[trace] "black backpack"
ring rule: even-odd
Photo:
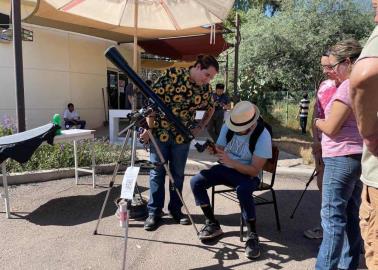
[[[253,155],[257,141],[260,136],[265,128],[267,129],[271,136],[272,138],[273,136],[272,129],[271,125],[266,122],[261,118],[263,117],[259,117],[257,121],[257,125],[255,129],[250,137],[249,144],[249,149],[252,155]],[[231,140],[235,132],[229,129],[227,132],[226,136],[226,140],[228,144]]]

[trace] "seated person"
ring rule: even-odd
[[[77,126],[81,129],[84,129],[87,121],[81,120],[77,112],[75,111],[74,106],[71,102],[67,105],[67,109],[64,112],[64,114],[65,128],[68,129],[72,128],[73,126]]]
[[[267,160],[272,157],[272,146],[271,135],[265,127],[262,128],[258,136],[256,127],[259,116],[259,109],[253,104],[247,101],[242,101],[237,103],[228,116],[222,128],[214,149],[208,151],[215,153],[219,159],[218,164],[206,170],[203,170],[191,179],[191,186],[195,199],[196,205],[200,206],[206,218],[205,224],[199,234],[199,240],[206,240],[214,238],[223,233],[219,223],[214,216],[207,192],[208,188],[218,185],[225,185],[235,188],[240,204],[242,211],[242,215],[248,230],[248,237],[245,250],[246,257],[253,259],[260,257],[260,250],[258,236],[256,232],[256,217],[254,201],[251,194],[260,186],[260,181],[259,174]],[[255,130],[258,137],[252,154],[250,149],[254,148],[250,146]],[[231,136],[227,136],[228,132]]]

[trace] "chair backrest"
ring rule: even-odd
[[[271,173],[271,179],[270,186],[273,186],[274,184],[276,171],[278,160],[279,154],[279,150],[277,146],[273,145],[272,148],[272,158],[268,159],[265,164],[263,168],[263,172],[265,171]]]

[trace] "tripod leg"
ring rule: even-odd
[[[124,228],[125,228],[124,250],[122,269],[126,269],[127,246],[128,235],[129,223],[130,211],[131,203],[130,201],[122,202],[122,200],[119,204],[120,222],[120,226]]]
[[[160,159],[160,161],[163,165],[168,175],[170,182],[172,186],[175,190],[184,207],[187,214],[198,236],[199,232],[188,209],[185,203],[181,194],[177,188],[174,182],[174,180],[167,164],[157,144],[155,139],[152,134],[150,130],[147,130],[149,136],[151,141],[153,144]]]
[[[306,184],[305,188],[302,193],[292,213],[290,217],[292,220],[294,217],[294,215],[304,195],[304,194],[306,191],[309,185],[314,178],[317,174],[316,168],[315,168],[307,183]]]
[[[125,141],[123,144],[121,152],[118,157],[113,173],[111,180],[109,183],[108,189],[102,206],[97,223],[95,229],[93,233],[94,234],[96,235],[97,233],[98,228],[104,212],[106,204],[108,200],[109,196],[114,184],[116,178],[120,163],[126,149],[130,135],[131,131],[130,128],[127,132],[126,136]]]

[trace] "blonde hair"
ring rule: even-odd
[[[362,46],[361,45],[358,41],[353,38],[343,40],[337,43],[333,46],[331,47],[330,51],[330,55],[334,56],[338,62],[340,62],[349,58],[352,64],[357,60],[362,50]]]

